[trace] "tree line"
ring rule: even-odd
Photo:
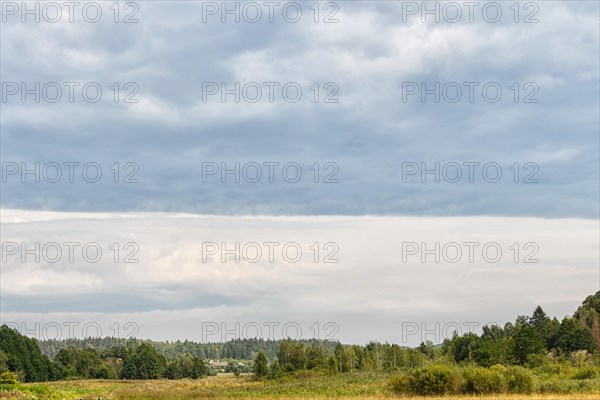
[[[34,339],[27,337],[3,324],[0,328],[0,373],[7,371],[16,373],[20,381],[33,382],[68,379],[159,379],[200,378],[208,375],[208,368],[203,359],[187,354],[183,354],[170,359],[161,354],[149,343],[131,343],[126,346],[115,346],[107,349],[99,350],[90,347],[86,348],[79,348],[72,346],[60,349],[52,360],[41,352],[38,342]]]
[[[161,342],[136,339],[98,338],[38,341],[23,335],[5,325],[0,327],[0,372],[9,371],[17,373],[21,381],[39,381],[80,378],[85,379],[159,379],[200,378],[211,373],[208,359],[253,360],[253,373],[260,378],[270,377],[275,378],[284,374],[302,370],[326,371],[330,373],[351,373],[355,371],[391,371],[403,369],[418,369],[430,364],[442,361],[459,365],[473,365],[486,368],[496,365],[534,367],[549,357],[560,358],[578,354],[599,356],[600,352],[600,291],[587,297],[573,315],[562,319],[550,318],[539,305],[530,316],[518,316],[513,324],[485,326],[481,335],[469,333],[444,340],[442,344],[424,343],[414,348],[403,347],[397,344],[371,342],[366,345],[344,345],[338,342],[318,340],[282,340],[238,339],[223,343],[198,343],[190,341]]]
[[[156,341],[131,338],[122,338],[108,337],[98,338],[90,337],[81,339],[64,339],[60,340],[52,339],[38,341],[39,346],[43,354],[53,359],[61,349],[72,347],[82,349],[93,348],[99,351],[110,349],[114,347],[134,347],[144,343],[148,343],[169,360],[187,354],[200,358],[210,360],[220,360],[224,359],[239,360],[253,360],[261,349],[269,358],[275,358],[279,350],[280,340],[267,340],[255,338],[241,339],[236,339],[220,343],[201,343],[188,340],[166,341]],[[305,344],[319,343],[330,352],[335,348],[337,342],[324,340],[307,339],[300,341]]]
[[[405,348],[395,344],[372,342],[365,346],[337,344],[334,350],[330,354],[316,343],[309,346],[293,340],[281,340],[279,352],[275,357],[270,357],[264,352],[258,353],[254,365],[254,372],[257,377],[277,377],[282,373],[303,370],[319,369],[331,372],[351,372],[355,370],[375,371],[380,370],[395,370],[405,368],[419,368],[435,362],[449,362],[459,365],[471,365],[488,368],[496,365],[534,367],[544,362],[547,357],[558,358],[571,356],[576,353],[584,356],[590,354],[598,355],[600,351],[600,290],[595,294],[587,297],[573,316],[566,316],[560,321],[556,318],[550,318],[539,305],[530,316],[518,316],[514,323],[508,322],[502,327],[497,325],[485,326],[481,335],[469,333],[460,336],[456,333],[440,345],[435,345],[431,342],[421,343],[417,348]]]

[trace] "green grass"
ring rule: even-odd
[[[306,371],[276,380],[256,381],[250,374],[237,377],[230,373],[199,380],[160,380],[138,381],[116,380],[94,380],[66,381],[9,385],[0,385],[0,399],[74,400],[78,399],[95,400],[99,398],[106,400],[142,399],[157,400],[228,399],[308,399],[343,398],[380,400],[392,398],[405,399],[422,399],[421,397],[399,396],[391,391],[389,383],[393,375],[388,373],[369,373],[365,372],[349,374],[327,375]],[[598,393],[514,395],[500,395],[483,397],[486,399],[519,400],[523,399],[538,400],[596,400],[600,397]],[[466,396],[448,396],[443,399],[473,399],[482,397]]]

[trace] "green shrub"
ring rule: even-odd
[[[527,357],[527,362],[526,364],[531,368],[538,368],[547,367],[550,363],[551,365],[551,361],[546,354],[529,354]]]
[[[507,384],[503,375],[499,368],[490,368],[476,367],[478,368],[466,369],[464,372],[464,376],[465,380],[464,385],[464,392],[472,394],[489,394],[502,393],[506,392]]]
[[[598,370],[597,368],[589,367],[580,367],[582,368],[578,368],[572,376],[573,379],[580,380],[595,379],[598,375]]]
[[[110,367],[107,365],[101,365],[101,366],[94,368],[90,371],[90,377],[94,379],[117,379],[117,376],[115,371],[114,368]]]
[[[408,377],[408,387],[411,393],[422,395],[435,395],[454,394],[459,391],[461,378],[459,374],[455,373],[453,369],[449,367],[441,365],[432,365],[420,369],[414,370]]]
[[[507,383],[508,391],[511,393],[518,393],[523,394],[532,393],[534,389],[535,385],[535,379],[533,373],[529,370],[519,366],[515,366],[506,369],[504,373],[505,378]]]
[[[0,383],[3,384],[9,384],[11,385],[19,383],[17,375],[15,373],[8,371],[6,371],[1,374],[0,375]]]
[[[393,392],[401,394],[411,393],[410,387],[409,376],[404,374],[400,374],[392,378],[390,382],[390,388]]]
[[[560,375],[563,368],[559,363],[555,362],[551,363],[550,362],[535,368],[536,373],[540,373],[548,375]]]
[[[598,390],[597,385],[594,385],[594,381],[590,380],[576,380],[556,378],[541,381],[539,391],[542,393],[565,394],[590,392]]]

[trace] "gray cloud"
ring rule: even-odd
[[[95,161],[103,165],[105,174],[114,161],[138,163],[140,184],[111,184],[105,180],[95,184],[23,184],[13,176],[3,186],[2,206],[10,208],[93,211],[168,211],[210,214],[320,214],[505,215],[592,218],[598,216],[598,142],[598,5],[587,2],[539,2],[538,24],[515,24],[507,7],[500,23],[422,23],[416,17],[402,23],[401,3],[339,2],[338,24],[313,24],[308,16],[295,25],[278,19],[273,23],[219,23],[217,18],[202,24],[201,3],[140,3],[139,24],[113,24],[110,13],[98,23],[20,24],[11,19],[3,25],[2,60],[3,82],[96,81],[105,89],[101,102],[21,103],[15,96],[2,105],[2,158],[4,162]],[[332,162],[339,164],[338,184],[313,184],[308,176],[294,185],[280,180],[272,184],[202,182],[202,162],[273,162],[304,164]],[[402,182],[402,162],[497,162],[503,167],[503,180],[494,185],[480,180],[472,184]],[[299,103],[261,101],[256,104],[213,101],[202,103],[202,82],[298,82],[306,92]],[[504,89],[501,102],[421,103],[415,99],[402,103],[402,82],[497,82]],[[340,87],[338,104],[311,103],[309,86],[315,82],[335,81]],[[136,82],[140,87],[138,104],[114,104],[109,86],[114,82]],[[536,82],[539,86],[538,104],[513,103],[510,87],[514,82]],[[539,166],[538,184],[513,184],[509,166],[533,161]]]

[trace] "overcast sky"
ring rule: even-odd
[[[2,263],[2,321],[102,321],[105,333],[112,322],[137,321],[140,337],[196,339],[203,321],[302,321],[305,337],[312,322],[339,324],[337,337],[352,343],[375,339],[401,342],[401,322],[450,321],[506,322],[540,304],[559,317],[572,312],[584,297],[598,289],[599,143],[599,3],[578,1],[519,2],[518,15],[510,2],[482,3],[471,11],[462,3],[438,3],[440,20],[417,9],[422,2],[368,1],[319,2],[318,15],[312,2],[280,3],[271,11],[264,1],[241,7],[240,22],[222,10],[224,2],[138,2],[115,15],[111,2],[97,2],[101,15],[94,24],[95,6],[69,12],[40,4],[40,22],[22,11],[20,2],[2,2],[1,44],[2,99],[1,126],[3,256],[8,242],[96,242],[105,248],[101,262],[34,262],[10,255]],[[299,242],[306,258],[294,263],[202,262],[202,243]],[[505,255],[499,262],[402,262],[402,243],[469,242],[500,243]],[[136,244],[138,264],[122,263],[129,242]],[[522,262],[534,247],[522,248],[527,242],[538,246],[539,263]],[[334,248],[339,256],[337,264],[320,262]],[[119,263],[110,259],[114,241],[121,247]],[[517,241],[520,250],[515,263],[511,246]],[[319,242],[319,263],[310,245]],[[235,102],[236,81],[240,88],[240,102]],[[60,86],[63,97],[52,103]],[[103,92],[93,103],[98,86]]]

